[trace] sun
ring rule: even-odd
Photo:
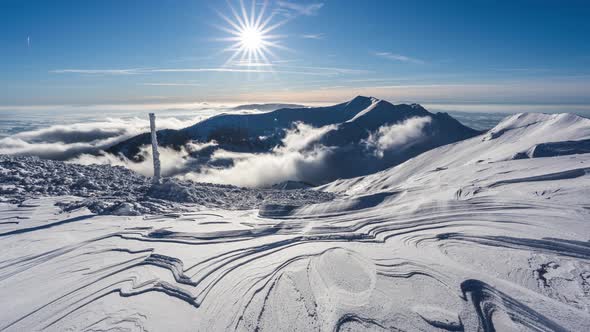
[[[267,14],[267,1],[262,2],[253,0],[249,11],[244,4],[244,1],[240,0],[239,12],[231,3],[228,4],[231,12],[231,18],[219,12],[219,16],[230,26],[219,26],[219,28],[232,36],[220,40],[233,42],[225,51],[233,53],[226,62],[225,66],[266,66],[267,68],[272,66],[271,58],[277,58],[272,49],[284,48],[279,41],[282,37],[270,33],[287,21],[273,23],[274,13]]]
[[[260,49],[263,45],[263,41],[264,37],[261,31],[253,27],[249,27],[240,32],[240,42],[242,47],[250,51],[255,51]]]

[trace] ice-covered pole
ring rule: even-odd
[[[153,113],[149,113],[150,122],[151,136],[152,147],[153,163],[154,169],[153,182],[159,183],[161,174],[161,166],[159,157],[157,137],[156,133],[155,114]]]

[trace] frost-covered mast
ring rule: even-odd
[[[157,137],[156,133],[155,114],[153,113],[149,113],[150,122],[151,136],[152,147],[153,163],[154,169],[153,182],[159,183],[161,174],[161,166],[159,157]]]

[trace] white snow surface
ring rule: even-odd
[[[90,212],[85,205],[64,211],[63,205],[79,199],[80,191],[67,191],[68,196],[57,196],[50,190],[29,198],[21,179],[3,185],[1,196],[7,197],[0,207],[0,331],[101,331],[108,330],[131,331],[294,331],[590,331],[590,154],[558,151],[548,157],[523,157],[522,153],[544,143],[575,142],[580,147],[590,136],[590,120],[572,115],[519,114],[508,118],[484,135],[429,151],[393,168],[367,176],[333,182],[318,189],[339,194],[334,200],[313,196],[308,201],[274,201],[245,210],[229,209],[227,205],[184,205],[181,211],[133,216],[99,215]],[[0,172],[4,183],[11,173],[8,158]],[[29,162],[41,168],[40,161],[18,159],[25,167]],[[218,196],[237,187],[219,186]],[[177,192],[189,184],[173,182]],[[259,192],[243,190],[241,195],[255,195]],[[16,205],[15,191],[24,202]],[[128,183],[118,179],[122,192]]]

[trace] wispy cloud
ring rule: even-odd
[[[58,69],[50,71],[51,73],[62,74],[100,75],[130,75],[145,74],[172,73],[239,73],[282,74],[300,75],[321,76],[329,76],[347,74],[366,74],[371,73],[365,70],[345,68],[329,67],[297,66],[286,65],[270,66],[264,66],[260,68],[245,67],[241,64],[235,64],[235,67],[190,68],[147,68],[139,69],[135,68],[127,69]]]
[[[354,79],[350,79],[345,81],[345,82],[350,83],[354,83],[373,82],[378,82],[397,81],[404,81],[413,80],[413,78],[401,78],[397,77],[399,78],[370,78]]]
[[[259,69],[247,69],[233,68],[217,67],[215,68],[172,68],[154,69],[149,72],[154,73],[192,73],[213,72],[222,73],[226,72],[233,73],[273,73],[273,70]]]
[[[372,72],[367,70],[361,69],[357,69],[337,67],[324,67],[304,66],[286,65],[281,68],[289,68],[301,70],[310,70],[323,72],[335,74],[351,74],[355,75],[362,74],[371,74]]]
[[[553,71],[552,69],[548,68],[538,68],[518,67],[512,67],[508,68],[492,68],[492,70],[500,72],[508,72],[523,73],[528,74],[545,73],[549,73]]]
[[[162,87],[169,86],[175,87],[182,86],[194,86],[196,87],[203,86],[203,84],[195,83],[183,83],[169,82],[166,82],[162,83],[143,83],[140,85],[149,86],[164,86]]]
[[[70,73],[73,74],[77,74],[100,75],[124,75],[141,74],[145,69],[134,68],[130,69],[58,69],[50,71],[51,73],[64,74]]]
[[[347,86],[339,85],[335,85],[337,86],[320,86],[319,89],[321,90],[325,90],[338,89],[347,88]]]
[[[319,33],[315,34],[305,34],[301,35],[301,38],[307,39],[311,39],[318,40],[324,39],[325,35],[322,33]]]
[[[235,62],[229,63],[228,66],[248,67],[272,67],[273,65],[272,63],[258,62],[241,61],[237,61]]]
[[[389,60],[405,62],[420,64],[426,63],[423,60],[403,55],[391,53],[392,52],[376,52],[375,55]]]
[[[287,1],[278,1],[277,3],[279,7],[279,12],[288,15],[292,16],[296,15],[311,16],[317,15],[319,11],[324,5],[324,3],[317,3],[303,4],[295,3]]]
[[[248,92],[241,96],[235,97],[245,100],[261,102],[270,95],[275,99],[284,102],[304,103],[315,102],[336,102],[349,99],[356,95],[368,95],[396,102],[416,102],[433,104],[450,103],[497,103],[534,104],[551,103],[555,105],[569,104],[586,105],[573,108],[550,106],[551,111],[569,111],[577,109],[587,111],[590,103],[587,92],[590,86],[590,80],[546,80],[542,82],[536,79],[528,80],[511,80],[488,82],[452,82],[440,84],[434,83],[414,84],[388,84],[349,86],[344,88],[332,87],[332,89],[307,88],[287,91],[272,89]]]
[[[139,68],[121,69],[58,69],[50,71],[51,73],[62,74],[76,74],[99,75],[132,75],[141,74],[164,73],[186,73],[209,72],[230,72],[253,73],[272,73],[272,70],[250,69],[215,67],[212,68],[155,68],[143,69]]]

